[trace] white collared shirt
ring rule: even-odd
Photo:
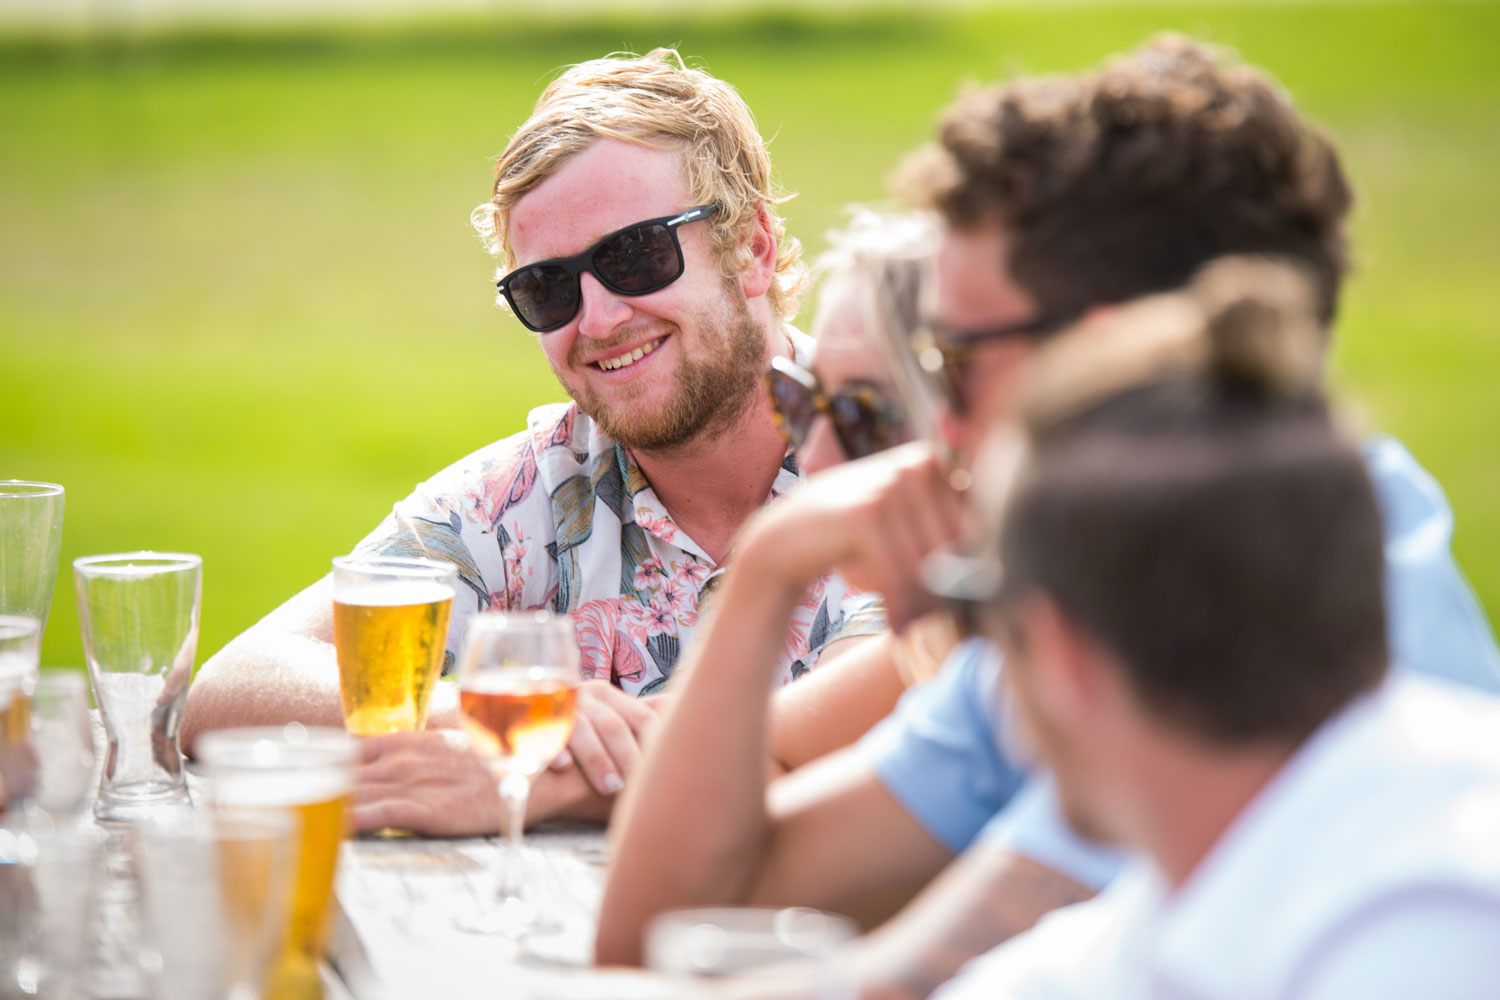
[[[1398,676],[1321,727],[1234,822],[1183,886],[1171,894],[1153,865],[1138,861],[1096,900],[1053,913],[1034,929],[970,964],[938,997],[942,1000],[989,998],[1081,998],[1365,1000],[1431,998],[1462,1000],[1500,997],[1500,701],[1432,682]]]

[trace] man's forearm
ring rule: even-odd
[[[1015,853],[979,844],[957,859],[901,913],[855,945],[850,958],[864,1000],[920,1000],[956,974],[963,964],[1031,927],[1049,911],[1090,898],[1092,891],[1050,868]]]
[[[644,926],[654,914],[671,907],[735,902],[747,893],[755,875],[768,825],[765,798],[768,745],[770,668],[776,663],[796,595],[760,584],[755,573],[732,573],[683,670],[687,671],[674,703],[653,737],[641,766],[626,790],[612,826],[615,842],[596,943],[596,959],[602,964],[638,964]]]
[[[308,725],[343,726],[339,696],[337,667],[332,644],[302,636],[270,632],[259,634],[253,629],[237,638],[203,665],[189,690],[181,731],[181,746],[190,755],[195,739],[203,732],[233,726],[272,725],[295,721]]]

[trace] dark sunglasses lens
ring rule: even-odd
[[[598,247],[592,258],[594,273],[616,291],[627,294],[641,294],[658,289],[676,280],[682,274],[682,260],[672,230],[663,224],[649,224],[626,230]]]
[[[850,459],[862,458],[890,448],[908,439],[904,422],[897,415],[898,411],[892,406],[883,407],[863,393],[848,393],[841,390],[830,399],[831,417],[842,447]]]
[[[556,264],[525,268],[515,273],[506,286],[508,299],[516,312],[529,327],[539,330],[546,330],[565,324],[576,314],[579,304],[579,285],[577,276]]]
[[[769,379],[773,404],[781,419],[782,429],[793,447],[800,447],[805,440],[816,411],[812,395],[808,388],[780,371],[772,370]]]

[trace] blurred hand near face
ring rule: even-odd
[[[951,471],[926,443],[915,442],[818,473],[755,516],[735,550],[743,570],[798,597],[821,576],[835,569],[853,586],[883,594],[892,628],[898,629],[935,607],[935,599],[920,585],[919,566],[928,553],[969,535],[971,518],[964,496],[953,487]]]

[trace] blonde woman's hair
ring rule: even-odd
[[[843,228],[827,232],[830,248],[819,255],[812,267],[812,280],[821,285],[843,278],[856,277],[867,287],[878,292],[876,305],[889,314],[888,319],[899,329],[909,334],[919,324],[923,281],[936,249],[939,232],[937,217],[925,212],[884,213],[860,205],[850,209],[850,221]]]
[[[798,298],[807,278],[799,241],[788,235],[775,207],[788,198],[774,182],[769,156],[750,110],[734,88],[698,69],[689,68],[674,49],[658,48],[642,56],[622,52],[572,66],[544,90],[531,115],[512,136],[495,168],[492,198],[475,209],[470,218],[492,254],[501,257],[507,270],[516,264],[508,233],[510,214],[518,200],[557,170],[565,161],[601,138],[680,151],[691,204],[717,203],[719,211],[710,221],[710,241],[728,278],[750,267],[753,252],[745,235],[761,210],[767,213],[777,245],[776,274],[767,296],[780,319],[790,320],[798,311]]]

